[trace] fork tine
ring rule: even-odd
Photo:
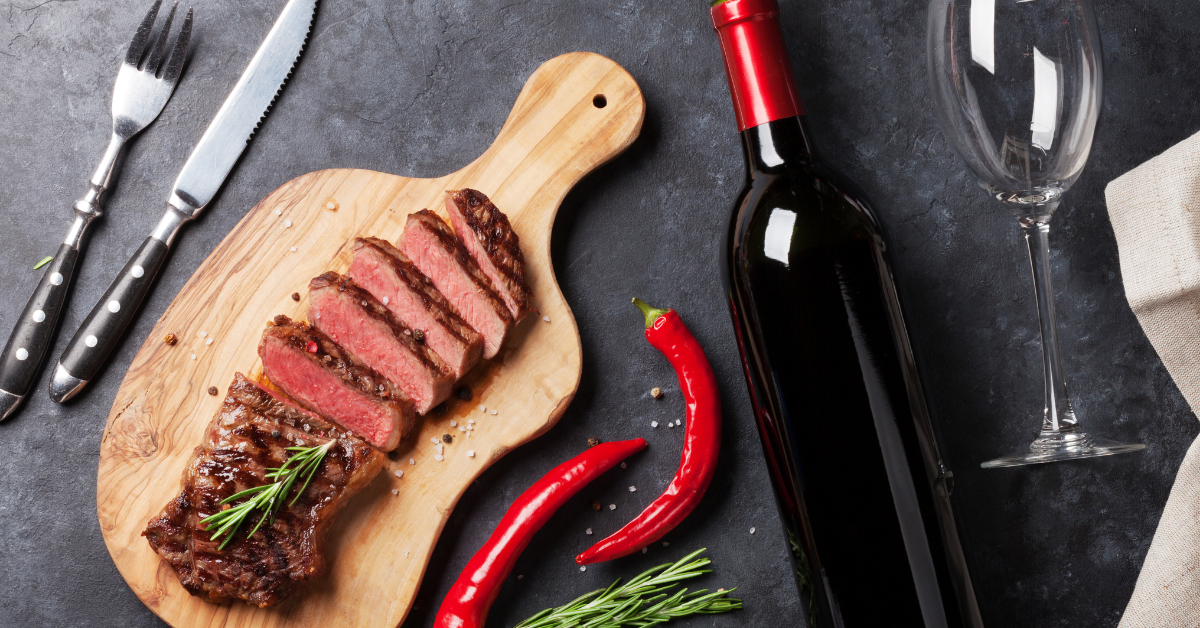
[[[169,83],[173,83],[178,80],[188,51],[193,19],[193,11],[190,7],[167,63],[162,79]]]
[[[177,6],[177,1],[172,7],[154,45],[144,71],[152,74],[156,73],[163,57],[170,33],[170,29]]]
[[[162,0],[156,0],[139,26],[129,47],[125,60],[126,63],[135,67],[138,65],[151,31],[161,4]]]

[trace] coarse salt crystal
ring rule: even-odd
[[[586,570],[586,566],[581,566],[580,569],[581,572],[585,572]]]
[[[292,225],[291,221],[289,220],[285,220],[284,223],[285,228],[290,228]]]
[[[749,531],[751,535],[755,534],[755,527],[751,527]]]
[[[676,422],[676,425],[682,426],[683,422],[683,420],[682,419],[678,419]]]
[[[643,554],[646,554],[648,552],[648,548],[646,547],[645,547],[641,550]]]
[[[280,216],[282,215],[282,211],[278,209],[276,209],[274,213],[278,216]]]
[[[630,486],[629,489],[630,492],[636,492],[636,486]]]
[[[547,316],[543,316],[543,321],[548,322],[550,322],[550,318]]]
[[[294,247],[290,247],[290,251],[292,252],[296,252],[297,251],[297,247],[293,246]]]
[[[337,205],[332,201],[328,201],[326,204],[326,209],[333,210],[337,208]]]
[[[397,470],[393,473],[397,478],[401,478],[403,475],[403,471],[401,470]]]
[[[207,332],[205,331],[201,331],[197,333],[199,337],[203,338],[207,336]]]
[[[466,428],[462,426],[458,426],[457,429],[461,432],[466,432],[467,430]]]
[[[475,420],[473,419],[468,419],[468,424],[474,424],[475,422]]]
[[[480,404],[478,407],[478,410],[482,412],[486,412],[486,408],[484,405]]]
[[[594,534],[593,533],[592,527],[591,529],[590,527],[586,529],[585,534],[590,535]]]
[[[620,466],[621,466],[622,470],[623,469],[627,468],[627,464],[624,462],[622,462]]]
[[[669,427],[673,428],[675,426],[673,422],[669,422],[668,425]]]
[[[440,439],[433,437],[432,439],[431,437],[431,442],[436,445],[440,444]]]
[[[435,454],[434,458],[436,462],[437,461],[440,462],[444,460],[444,457],[440,454]]]
[[[191,357],[192,360],[196,360],[197,359],[196,354],[192,353],[190,357]]]
[[[391,492],[394,496],[399,494],[397,493],[399,493],[398,489],[392,489]]]
[[[382,299],[382,302],[384,305],[388,305],[389,301],[390,300],[388,296],[384,296]]]
[[[414,458],[410,458],[409,463],[411,465],[415,465],[415,460]]]
[[[523,579],[523,574],[521,574],[517,576],[517,578],[518,580]]]
[[[617,509],[615,508],[617,508],[616,504],[611,504],[609,505],[610,511]]]
[[[405,557],[409,557],[409,551],[405,551],[404,554]]]
[[[659,424],[658,423],[657,421],[652,421],[651,424],[652,428],[657,428]]]
[[[665,541],[662,543],[663,547],[668,547],[670,545],[669,542],[665,542]]]
[[[450,422],[450,426],[455,427],[453,426],[457,426],[457,421],[455,420],[451,420]]]
[[[496,415],[499,413],[495,410],[490,410],[489,413],[491,415]]]
[[[473,450],[468,450],[467,452],[467,456],[472,458],[475,457],[475,451]]]
[[[206,346],[209,345],[211,345],[213,342],[213,338],[208,338],[206,341]]]

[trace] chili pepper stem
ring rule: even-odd
[[[670,310],[653,308],[643,301],[635,297],[632,300],[633,304],[642,312],[645,318],[645,323],[646,329],[652,328],[655,320],[662,316],[666,315]]]

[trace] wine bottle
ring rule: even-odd
[[[949,497],[951,476],[941,462],[900,308],[881,225],[859,192],[815,156],[783,40],[776,0],[730,0],[711,7],[711,17],[721,45],[747,167],[746,183],[736,202],[723,249],[722,274],[755,416],[780,511],[787,529],[807,623],[818,628],[982,627]]]

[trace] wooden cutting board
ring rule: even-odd
[[[497,139],[480,158],[456,173],[437,179],[414,179],[364,170],[342,169],[314,172],[286,183],[251,210],[197,270],[161,318],[133,361],[117,394],[102,439],[97,486],[97,509],[104,540],[119,570],[134,592],[155,613],[174,627],[397,626],[407,615],[438,537],[455,504],[471,482],[504,454],[548,430],[562,415],[576,391],[581,371],[581,345],[574,318],[556,283],[550,256],[551,229],[561,200],[579,179],[629,146],[641,129],[646,103],[634,79],[615,62],[593,53],[571,53],[549,60],[529,78]],[[484,192],[509,216],[527,259],[527,276],[539,312],[516,326],[498,357],[478,367],[465,380],[475,397],[469,402],[452,399],[445,415],[427,415],[418,432],[403,442],[383,473],[342,512],[328,535],[329,572],[278,607],[262,610],[239,603],[214,605],[191,596],[139,533],[180,490],[182,474],[237,371],[261,375],[256,346],[266,322],[278,313],[305,319],[308,279],[328,269],[345,271],[349,263],[348,240],[362,234],[398,240],[409,213],[428,207],[444,215],[442,192],[468,186]],[[442,462],[435,461],[431,437],[454,434]],[[476,421],[469,438],[449,423]],[[162,340],[169,332],[180,338],[173,347]],[[210,397],[208,387],[216,386],[221,394]]]

